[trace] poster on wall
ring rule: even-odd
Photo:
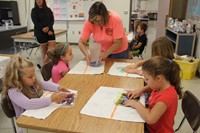
[[[50,7],[53,12],[54,16],[54,19],[57,20],[83,20],[85,19],[84,6],[84,2],[89,0],[46,0],[48,7]]]
[[[188,5],[187,14],[187,18],[197,22],[200,22],[200,0],[189,0],[188,3],[189,1]]]

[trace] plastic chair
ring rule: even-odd
[[[40,70],[42,76],[45,81],[49,81],[47,80],[51,79],[52,75],[51,71],[52,72],[53,65],[52,62],[47,62],[49,63],[45,64],[42,68],[38,63],[37,66]]]
[[[200,125],[200,101],[189,91],[185,91],[182,101],[182,110],[184,114],[184,116],[180,124],[176,130],[175,131],[175,132],[178,131],[181,127],[185,119],[186,118],[190,126],[193,130],[194,133],[196,133]]]
[[[15,121],[14,121],[16,114],[15,116],[15,112],[14,109],[12,105],[8,99],[9,98],[4,97],[3,99],[2,97],[1,104],[2,110],[4,111],[5,115],[9,118],[11,118],[13,129],[15,133],[17,133],[17,131],[15,125]]]
[[[147,45],[145,45],[143,51],[141,51],[141,52],[136,54],[132,54],[132,57],[137,57],[142,60],[143,60],[143,52],[146,52],[146,49]]]

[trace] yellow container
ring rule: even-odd
[[[193,78],[195,76],[198,65],[200,60],[199,59],[195,59],[195,61],[193,62],[189,62],[178,60],[173,60],[176,61],[178,63],[182,71],[182,75],[181,75],[183,79],[184,79],[188,80]]]

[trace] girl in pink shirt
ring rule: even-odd
[[[159,56],[155,56],[145,62],[142,67],[143,74],[148,87],[146,88],[136,90],[132,91],[128,91],[127,95],[129,98],[129,100],[124,102],[125,107],[126,106],[134,107],[147,124],[148,129],[150,133],[174,133],[173,127],[174,123],[174,118],[176,114],[177,110],[178,102],[178,97],[182,99],[182,90],[181,92],[182,86],[181,88],[180,68],[178,64],[172,60]],[[151,92],[151,94],[149,100],[149,108],[145,108],[140,102],[137,102],[131,99],[134,98],[138,97],[145,92]]]
[[[65,76],[65,75],[70,69],[69,65],[69,61],[71,61],[73,59],[72,48],[67,42],[65,45],[61,44],[55,45],[57,46],[53,49],[49,50],[47,54],[48,54],[49,58],[52,59],[53,64],[52,73],[52,81],[56,83]]]
[[[79,46],[85,57],[88,63],[89,63],[91,59],[90,55],[87,50],[86,45],[89,38],[92,33],[95,42],[101,44],[101,53],[100,60],[103,60],[107,58],[127,58],[127,53],[128,43],[125,31],[123,26],[122,21],[119,15],[112,11],[108,11],[104,4],[101,2],[95,2],[91,7],[89,11],[89,17],[87,21],[85,22],[79,42]]]

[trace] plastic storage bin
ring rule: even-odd
[[[195,59],[195,61],[193,62],[189,62],[178,60],[173,60],[176,61],[178,63],[182,71],[182,74],[184,75],[181,75],[183,79],[184,79],[188,80],[193,78],[195,76],[198,65],[200,60],[199,59]]]

